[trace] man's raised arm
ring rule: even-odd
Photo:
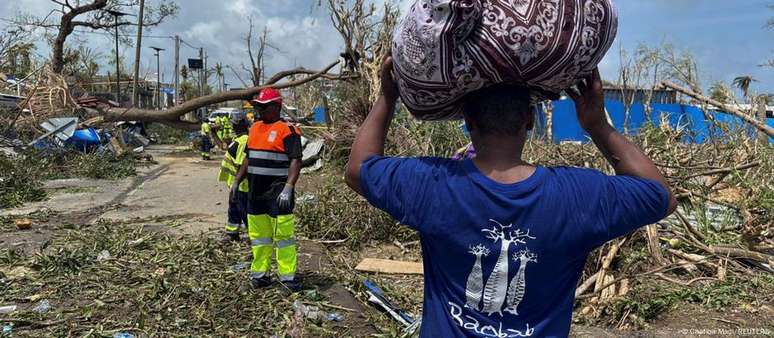
[[[671,214],[677,208],[677,201],[669,185],[660,171],[641,149],[632,143],[625,137],[618,132],[608,123],[605,111],[601,78],[598,69],[595,69],[591,76],[586,79],[585,83],[579,85],[579,91],[571,90],[567,92],[575,102],[579,122],[581,126],[591,137],[594,143],[614,168],[615,172],[619,175],[633,176],[652,180],[661,184],[669,192],[669,204],[667,214]]]

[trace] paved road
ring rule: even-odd
[[[0,215],[22,215],[43,209],[48,209],[62,213],[88,213],[87,221],[95,221],[99,219],[124,220],[135,218],[147,219],[155,217],[171,218],[176,225],[175,230],[184,233],[199,233],[220,229],[225,219],[227,203],[227,190],[223,184],[216,181],[220,162],[218,157],[210,161],[201,161],[193,153],[185,152],[185,147],[154,145],[147,150],[158,163],[147,167],[141,167],[137,176],[120,180],[71,179],[49,181],[45,184],[52,196],[46,201],[26,204],[19,208],[0,211]],[[174,222],[175,217],[179,217],[179,222]]]

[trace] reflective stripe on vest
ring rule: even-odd
[[[258,167],[248,166],[248,172],[249,174],[269,176],[289,176],[289,168],[272,168]]]
[[[289,175],[290,159],[286,153],[285,144],[285,139],[290,135],[298,135],[297,129],[293,126],[283,121],[267,124],[259,121],[254,123],[250,130],[247,146],[248,150],[247,154],[248,158],[248,173],[254,175],[280,177],[285,177]]]
[[[285,154],[265,151],[249,150],[249,158],[256,159],[261,159],[279,161],[289,161],[289,157]]]

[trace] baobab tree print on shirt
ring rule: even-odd
[[[499,244],[498,258],[489,276],[484,276],[485,269],[481,259],[490,255],[490,251],[485,244],[478,244],[470,247],[469,253],[475,257],[475,262],[471,271],[468,276],[466,286],[466,301],[465,308],[491,316],[495,315],[504,316],[503,311],[518,316],[518,307],[521,303],[526,293],[526,272],[529,263],[537,263],[537,255],[529,250],[526,246],[528,240],[535,240],[536,238],[530,235],[529,229],[516,228],[513,224],[506,225],[494,220],[489,220],[493,227],[482,230],[487,239],[492,240],[495,245]],[[452,315],[460,312],[460,307],[451,303],[452,307]],[[509,281],[510,272],[513,268],[517,269],[513,278]],[[510,252],[513,245],[518,249],[511,257]],[[512,257],[514,264],[510,263]],[[468,325],[460,325],[467,328]]]

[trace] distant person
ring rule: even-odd
[[[219,174],[219,181],[226,183],[230,191],[235,185],[236,176],[246,155],[245,151],[247,146],[249,125],[245,118],[233,120],[233,130],[236,135],[226,151],[221,166]],[[240,238],[240,230],[248,226],[247,216],[248,182],[243,180],[238,186],[235,193],[229,195],[227,218],[225,229],[226,240],[231,241],[238,241]]]
[[[295,221],[293,210],[295,204],[294,188],[300,175],[302,153],[300,129],[281,119],[282,98],[280,92],[272,88],[262,90],[252,102],[260,118],[250,128],[246,150],[246,156],[236,177],[237,186],[245,178],[249,181],[248,208],[248,232],[251,242],[253,257],[251,268],[251,283],[254,289],[271,286],[270,268],[273,248],[276,257],[279,282],[292,291],[300,291],[300,284],[296,275],[297,261],[297,247],[295,237]],[[236,185],[232,189],[232,194],[237,194]]]
[[[617,176],[608,176],[596,170],[567,167],[545,167],[525,162],[521,157],[528,133],[534,122],[529,91],[522,86],[498,85],[478,90],[465,97],[463,112],[476,152],[475,158],[462,160],[429,157],[397,158],[383,156],[385,141],[398,97],[398,90],[391,76],[392,60],[387,58],[382,71],[382,94],[356,136],[346,170],[346,183],[376,207],[387,212],[397,220],[419,232],[424,265],[424,300],[421,337],[565,337],[569,335],[575,290],[588,254],[603,243],[660,220],[674,211],[677,202],[662,174],[644,153],[609,125],[605,117],[601,79],[596,70],[577,91],[570,92],[578,109],[578,120],[616,171]]]

